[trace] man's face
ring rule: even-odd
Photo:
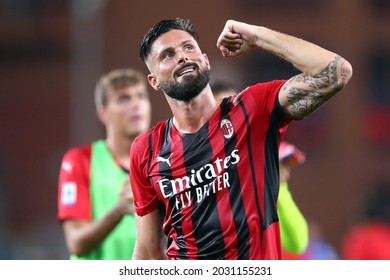
[[[147,62],[151,73],[148,77],[150,83],[154,89],[161,90],[172,98],[182,101],[188,101],[195,97],[205,88],[209,81],[210,69],[209,62],[207,56],[201,52],[199,46],[193,37],[185,31],[179,30],[171,30],[157,38],[153,44]]]
[[[145,84],[140,83],[119,88],[109,88],[107,94],[107,102],[104,108],[104,122],[110,132],[127,137],[133,138],[144,132],[149,128],[151,119],[151,106],[147,89]]]

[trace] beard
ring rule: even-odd
[[[200,93],[206,86],[209,82],[210,78],[210,70],[207,66],[202,69],[200,69],[197,65],[196,69],[199,69],[198,73],[194,76],[195,75],[188,75],[183,76],[181,82],[174,81],[169,83],[167,82],[160,82],[161,90],[164,92],[170,97],[177,100],[187,102],[191,100],[195,97],[199,95]],[[190,66],[188,64],[182,67]]]

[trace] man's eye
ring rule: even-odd
[[[173,53],[165,53],[163,56],[164,59],[168,58],[172,58],[173,57]]]
[[[119,96],[121,97],[117,97],[119,98],[117,99],[119,103],[125,102],[130,99],[129,98],[128,96]]]

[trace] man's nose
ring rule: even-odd
[[[138,110],[138,109],[140,106],[141,101],[136,99],[137,98],[133,98],[132,100],[127,103],[127,109],[132,111],[137,110]]]
[[[178,62],[179,63],[183,63],[187,61],[188,61],[188,57],[186,53],[187,52],[182,51],[184,50],[179,50],[178,52],[177,50]]]

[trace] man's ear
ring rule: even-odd
[[[106,114],[105,109],[104,107],[99,107],[101,108],[96,109],[96,113],[99,120],[100,120],[105,126],[107,122],[107,118]]]
[[[210,71],[211,68],[207,54],[203,53],[203,55],[205,59],[205,61]]]
[[[160,89],[160,85],[159,83],[153,74],[149,74],[147,77],[149,83],[153,88],[154,89],[157,91],[161,90]]]

